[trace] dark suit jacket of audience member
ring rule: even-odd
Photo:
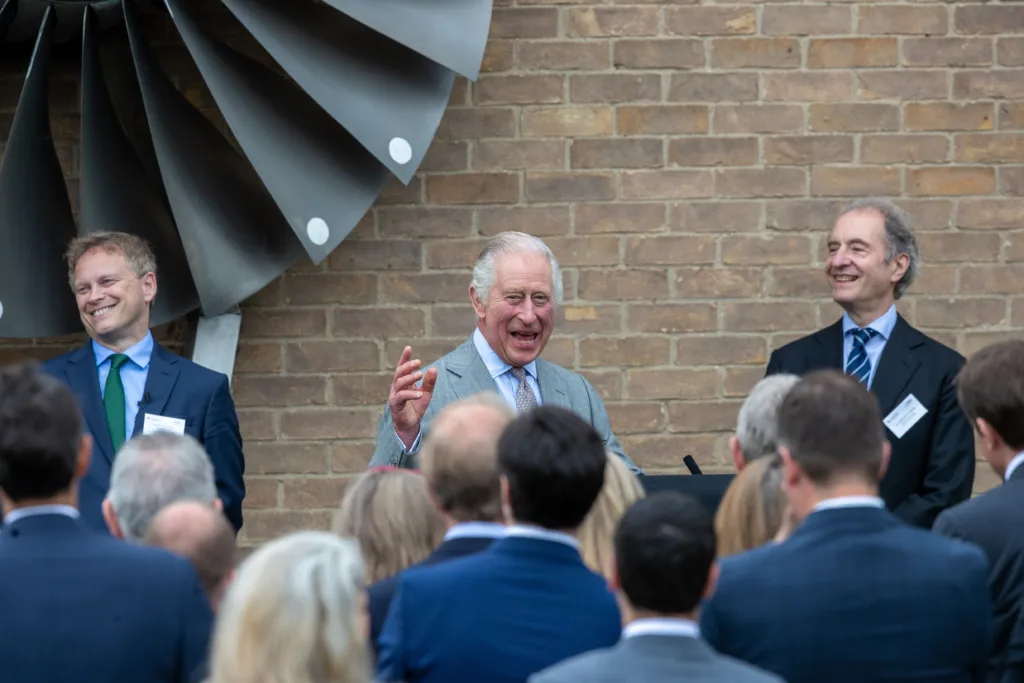
[[[576,654],[613,645],[619,638],[621,627],[619,611],[604,579],[588,570],[576,549],[555,541],[521,537],[507,537],[495,542],[489,549],[468,557],[404,572],[381,636],[378,680],[382,683],[452,683],[456,681],[499,683],[523,683],[531,674]]]
[[[987,555],[990,566],[990,586],[993,603],[994,625],[994,638],[989,681],[1013,681],[1024,680],[1024,582],[1024,465],[1012,472],[1011,479],[998,487],[942,513],[936,521],[934,530],[948,536],[960,538],[978,545]]]
[[[5,683],[80,683],[87,681],[110,683],[187,683],[205,662],[213,621],[210,605],[189,562],[161,550],[131,545],[88,530],[81,521],[60,514],[45,514],[17,519],[0,531],[0,607],[5,631],[0,640],[0,679]]]
[[[371,624],[371,637],[374,649],[378,651],[378,640],[402,572],[371,585],[368,589],[368,608]],[[445,541],[425,560],[409,568],[425,567],[481,552],[489,547],[496,539],[479,537],[460,537]]]
[[[992,637],[987,561],[979,548],[908,526],[882,509],[869,507],[826,509],[811,514],[787,541],[722,560],[717,590],[702,610],[702,629],[709,643],[720,652],[779,675],[789,683],[866,683],[873,681],[952,683],[984,681]]]
[[[974,439],[972,429],[959,407],[954,381],[965,360],[960,354],[919,332],[899,316],[880,357],[871,388],[877,398],[884,419],[911,393],[928,411],[899,439],[886,428],[886,436],[892,445],[892,456],[879,493],[891,511],[908,523],[929,529],[940,512],[969,498],[972,489],[975,471]],[[766,374],[790,373],[800,375],[822,369],[843,369],[843,335],[841,318],[837,323],[782,347],[771,354]]]

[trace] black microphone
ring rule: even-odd
[[[137,404],[140,408],[150,403],[151,401],[151,396],[149,392],[145,392],[141,400]]]
[[[703,473],[692,456],[687,454],[683,459],[684,464],[688,469],[691,475],[703,475]]]

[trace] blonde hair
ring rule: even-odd
[[[577,533],[584,563],[593,571],[607,577],[613,552],[614,535],[618,524],[625,511],[635,502],[645,496],[644,491],[637,478],[630,470],[622,459],[614,453],[608,453],[603,486],[591,509]]]
[[[718,544],[718,557],[723,557],[747,551],[765,544],[774,538],[782,525],[787,502],[781,488],[782,472],[779,456],[767,456],[751,461],[730,484],[716,513],[715,528]]]
[[[366,567],[367,578],[372,583],[382,580],[426,558],[442,542],[446,529],[446,521],[434,503],[425,479],[419,472],[388,467],[373,469],[359,476],[346,492],[334,521],[333,530],[337,534],[354,538],[359,544]]]
[[[98,248],[108,253],[122,253],[129,268],[137,278],[141,278],[149,272],[156,273],[157,269],[155,257],[148,243],[140,237],[122,232],[96,232],[77,237],[71,241],[65,253],[68,266],[69,285],[74,289],[76,264],[86,252]]]
[[[208,683],[317,683],[328,680],[334,683],[369,683],[372,675],[362,612],[365,581],[359,550],[354,542],[322,532],[300,532],[283,537],[264,546],[243,562],[221,605],[212,643]]]

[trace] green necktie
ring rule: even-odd
[[[126,402],[124,389],[120,374],[120,367],[130,359],[126,354],[116,354],[110,357],[110,370],[105,385],[103,400],[106,419],[115,455],[124,442],[126,435]]]

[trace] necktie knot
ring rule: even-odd
[[[511,371],[514,376],[520,382],[524,382],[526,377],[525,368],[521,367],[512,367]]]
[[[118,371],[130,358],[125,354],[115,354],[110,357],[111,365],[111,371]]]
[[[862,345],[866,345],[868,341],[879,334],[877,331],[872,328],[854,328],[851,332],[855,340]]]

